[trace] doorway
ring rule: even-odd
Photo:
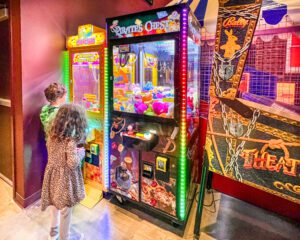
[[[11,68],[10,61],[11,63],[10,54],[10,26],[8,18],[8,12],[7,8],[8,2],[7,0],[0,0],[0,37],[1,41],[0,50],[0,178],[12,186],[13,176],[13,145],[12,122],[11,99],[11,78],[10,73]]]

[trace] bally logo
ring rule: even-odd
[[[230,17],[226,19],[223,22],[223,27],[226,28],[230,28],[234,27],[243,28],[248,25],[249,21],[250,20],[245,19],[241,17],[240,16],[237,20],[236,17]]]

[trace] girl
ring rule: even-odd
[[[84,184],[80,166],[85,154],[84,148],[76,148],[80,141],[81,142],[85,140],[86,134],[87,122],[84,110],[80,106],[72,104],[66,104],[61,106],[52,122],[47,141],[48,157],[48,161],[45,172],[42,190],[42,212],[50,205],[51,219],[51,229],[49,239],[55,239],[65,240],[69,239],[69,233],[73,206],[83,200],[85,196]],[[60,214],[60,231],[58,231],[59,225],[59,218]]]

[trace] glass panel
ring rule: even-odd
[[[196,44],[192,39],[188,38],[188,81],[187,104],[187,112],[188,130],[191,135],[196,127],[197,127],[198,123],[200,98],[200,63],[199,65],[200,59],[200,45]]]
[[[299,83],[300,73],[300,62],[296,56],[298,56],[300,39],[299,32],[294,32],[292,27],[291,31],[286,33],[284,38],[278,37],[280,36],[280,29],[274,28],[274,31],[264,34],[264,37],[256,36],[253,40],[249,51],[242,78],[239,87],[240,97],[253,102],[276,108],[280,108],[286,112],[290,111],[297,114],[299,113],[300,99]],[[259,29],[264,28],[259,23],[257,27]]]
[[[164,118],[174,118],[174,64],[175,44],[175,40],[168,40],[166,41],[148,42],[116,46],[113,47],[113,64],[114,86],[114,92],[113,96],[114,100],[114,110],[117,111],[163,117]]]
[[[99,112],[99,80],[100,72],[99,68],[100,64],[99,52],[86,52],[84,53],[74,53],[72,56],[72,61],[73,83],[74,88],[73,91],[73,102],[75,103],[82,104],[87,110],[95,112]]]

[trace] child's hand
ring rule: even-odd
[[[77,143],[77,148],[83,148],[84,146],[84,144],[83,143],[79,143],[78,145]]]
[[[81,157],[79,158],[84,158],[85,154],[85,148],[81,147],[82,148],[76,148],[77,152],[77,154]]]

